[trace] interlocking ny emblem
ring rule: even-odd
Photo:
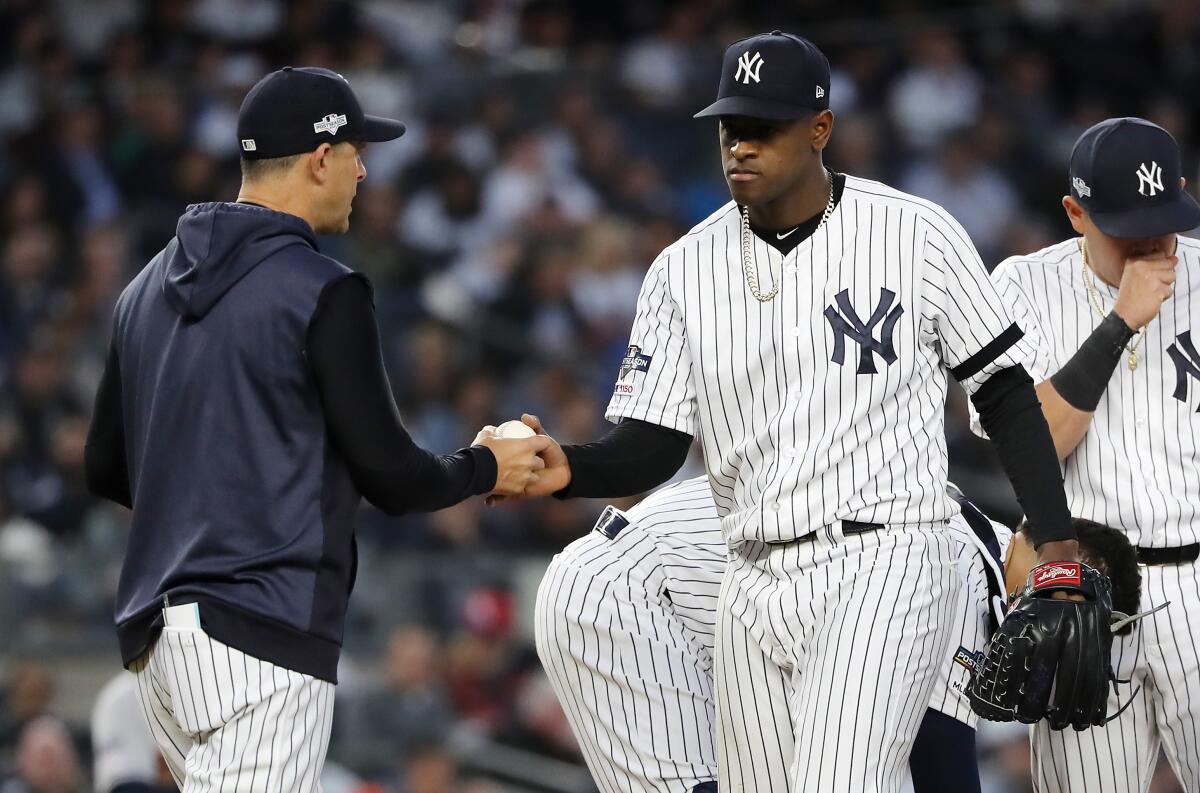
[[[893,330],[905,309],[899,305],[892,308],[897,294],[883,287],[880,299],[868,320],[864,323],[854,309],[850,301],[848,290],[844,289],[835,296],[837,308],[830,304],[823,313],[834,331],[834,348],[831,361],[844,366],[845,340],[847,336],[860,345],[861,351],[857,374],[875,374],[877,370],[874,359],[875,354],[880,355],[888,366],[897,359],[893,344]],[[873,338],[875,328],[882,323],[880,341]]]
[[[1200,354],[1191,339],[1190,331],[1184,331],[1177,336],[1175,341],[1166,349],[1176,368],[1176,386],[1172,395],[1175,399],[1186,402],[1188,393],[1189,376],[1200,382]],[[1195,412],[1200,413],[1200,405]]]
[[[752,79],[756,83],[760,83],[760,71],[764,61],[758,51],[752,54],[747,51],[739,57],[737,70],[735,74],[735,81],[739,80],[748,85]]]
[[[1143,195],[1152,196],[1156,195],[1160,191],[1164,191],[1164,186],[1162,180],[1162,170],[1155,160],[1149,165],[1149,169],[1145,163],[1141,163],[1136,173],[1139,180],[1139,193]]]

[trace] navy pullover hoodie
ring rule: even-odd
[[[329,438],[320,397],[306,359],[306,335],[326,285],[350,276],[351,270],[319,252],[313,230],[298,217],[247,204],[213,203],[191,206],[178,222],[177,235],[126,288],[118,301],[110,361],[119,361],[120,415],[133,518],[127,554],[118,589],[115,621],[126,666],[150,647],[162,625],[161,610],[166,603],[199,602],[203,630],[219,641],[280,666],[335,682],[346,607],[356,568],[353,520],[360,497],[345,460]]]

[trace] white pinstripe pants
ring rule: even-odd
[[[688,793],[699,783],[716,779],[716,754],[713,744],[713,714],[710,654],[655,595],[576,560],[569,550],[554,557],[539,587],[535,617],[536,649],[577,739],[595,783],[603,793]]]
[[[335,685],[262,661],[212,639],[199,629],[167,626],[151,649],[130,667],[137,679],[138,698],[151,730],[181,793],[320,793],[319,779],[330,738]]]
[[[1133,703],[1121,716],[1105,726],[1077,732],[1070,729],[1054,732],[1040,722],[1032,731],[1034,786],[1039,793],[1065,793],[1076,791],[1115,793],[1144,793],[1148,790],[1161,747],[1187,793],[1200,793],[1200,615],[1195,610],[1200,601],[1200,563],[1139,567],[1142,574],[1142,611],[1169,601],[1170,606],[1138,623],[1131,635],[1114,637],[1113,662],[1118,677],[1132,680],[1131,685],[1120,685],[1108,701],[1110,714],[1133,696]]]
[[[961,583],[944,525],[921,527],[895,527],[842,539],[840,529],[822,529],[815,540],[785,544],[744,543],[735,550],[723,583],[718,608],[714,686],[717,702],[719,777],[722,793],[894,793],[907,777],[911,747],[945,657]]]

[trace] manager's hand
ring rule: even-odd
[[[484,446],[491,450],[497,461],[497,473],[496,482],[491,495],[516,496],[537,485],[540,473],[547,465],[540,455],[546,448],[553,444],[553,440],[543,435],[519,439],[506,439],[496,438],[492,432],[485,428],[476,436],[475,444]]]

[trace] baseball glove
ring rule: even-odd
[[[988,720],[1033,723],[1045,718],[1055,730],[1071,726],[1078,730],[1105,723],[1110,683],[1116,679],[1111,666],[1112,624],[1112,596],[1109,578],[1095,569],[1076,562],[1040,564],[1031,571],[1024,589],[988,645],[983,660],[966,690],[974,712]],[[1053,599],[1052,594],[1060,591],[1082,595],[1083,600]]]

